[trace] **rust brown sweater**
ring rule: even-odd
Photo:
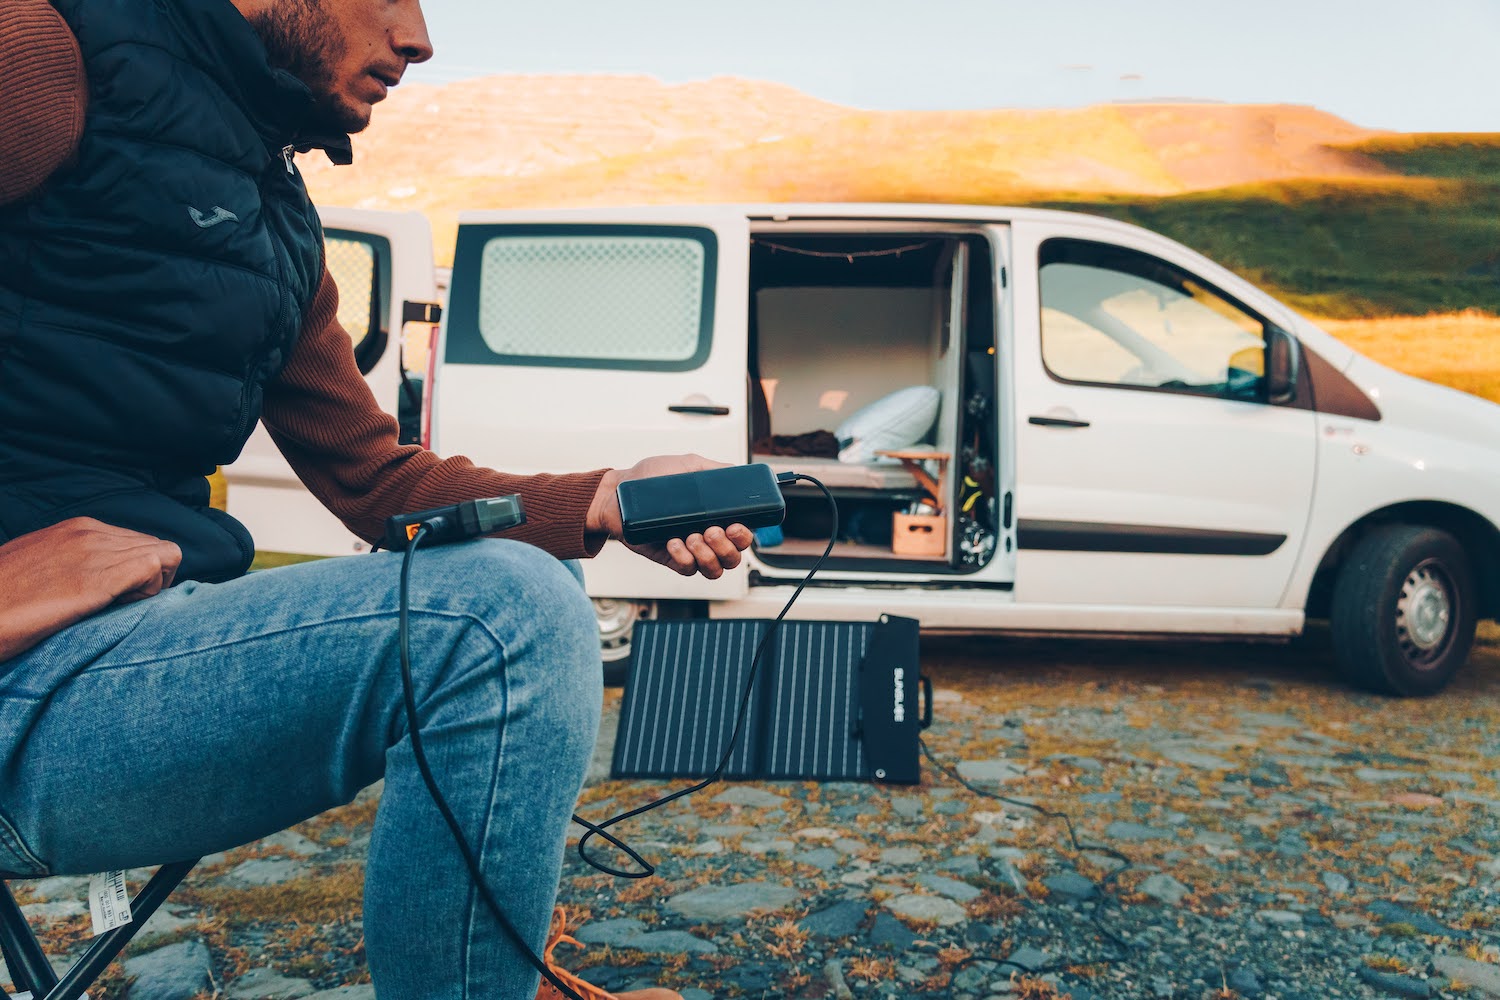
[[[357,535],[374,542],[387,516],[478,497],[521,493],[529,521],[506,536],[535,544],[562,559],[595,555],[604,542],[603,535],[585,535],[585,518],[604,471],[558,476],[515,476],[477,467],[461,456],[444,459],[415,446],[399,445],[396,420],[380,409],[355,365],[350,337],[337,320],[338,289],[325,269],[318,293],[306,319],[301,338],[279,379],[266,388],[262,421],[303,483]],[[47,0],[0,0],[0,52],[6,53],[7,70],[0,82],[0,205],[27,196],[73,155],[84,125],[88,86],[76,40]]]

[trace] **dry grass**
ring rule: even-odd
[[[1469,309],[1465,312],[1412,317],[1360,320],[1315,319],[1315,323],[1340,340],[1374,360],[1398,371],[1464,391],[1500,403],[1500,317]]]

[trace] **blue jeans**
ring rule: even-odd
[[[396,629],[400,554],[384,553],[286,567],[211,586],[187,583],[154,598],[86,620],[0,667],[0,871],[22,875],[79,874],[189,859],[249,842],[344,803],[383,775],[385,784],[369,851],[363,906],[370,973],[381,1000],[468,998],[531,1000],[540,980],[485,908],[415,766],[403,708]],[[485,540],[420,551],[411,572],[411,664],[426,756],[507,914],[540,953],[556,892],[566,829],[592,751],[600,714],[601,674],[595,618],[575,574],[543,551],[514,541]]]

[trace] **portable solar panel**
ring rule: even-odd
[[[919,782],[918,734],[931,720],[931,684],[919,675],[919,629],[915,619],[884,616],[876,623],[784,621],[768,647],[751,691],[742,732],[724,772],[726,777],[752,779],[871,780],[895,783]],[[636,625],[611,773],[616,778],[703,777],[713,772],[728,746],[746,691],[754,651],[772,622],[761,620],[644,621]],[[918,712],[918,686],[925,690],[925,715]]]

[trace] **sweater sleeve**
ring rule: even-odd
[[[520,493],[527,516],[527,524],[504,533],[504,537],[529,542],[562,559],[594,556],[604,544],[604,535],[585,535],[585,517],[605,470],[577,474],[516,476],[478,467],[462,456],[443,459],[417,446],[399,444],[397,421],[380,409],[354,362],[351,338],[337,320],[338,289],[326,269],[298,344],[279,378],[266,388],[262,419],[276,444],[307,488],[355,534],[373,543],[381,536],[387,516],[484,497]]]
[[[5,53],[5,70],[0,82],[0,169],[0,205],[26,197],[72,156],[80,139],[87,102],[86,78],[76,39],[49,0],[5,0],[0,6],[0,51]]]

